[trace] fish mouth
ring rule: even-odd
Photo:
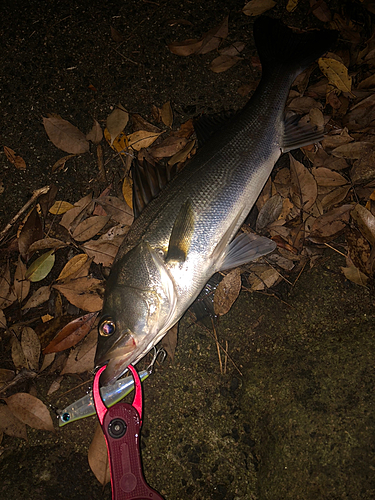
[[[98,370],[102,365],[107,365],[105,370],[101,376],[101,383],[104,385],[112,384],[124,373],[128,365],[135,359],[134,355],[137,347],[137,343],[132,335],[127,335],[125,339],[123,338],[114,343],[104,354],[97,353],[95,360],[95,365]]]

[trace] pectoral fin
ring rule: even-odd
[[[166,261],[176,261],[183,262],[185,261],[189,250],[194,229],[194,213],[189,199],[181,207],[174,224],[172,230],[169,242],[168,253],[167,251]]]
[[[247,234],[243,233],[238,236],[228,245],[224,255],[224,258],[220,266],[220,271],[231,269],[245,264],[271,252],[276,248],[275,242],[265,237],[253,234]]]
[[[299,121],[300,117],[295,115],[290,118],[286,119],[284,123],[284,133],[281,146],[283,153],[308,145],[312,144],[321,140],[324,138],[324,130],[309,123],[300,125]]]

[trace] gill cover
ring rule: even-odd
[[[177,298],[173,281],[165,265],[164,258],[146,242],[142,241],[114,264],[107,282],[102,315],[98,329],[99,333],[95,364],[99,365],[113,358],[117,358],[116,375],[120,376],[128,364],[138,361],[140,352],[144,352],[146,342],[150,342],[150,349],[158,340],[172,325]],[[111,369],[108,365],[106,372]]]

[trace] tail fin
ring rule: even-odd
[[[297,74],[301,72],[322,55],[333,45],[337,38],[338,32],[330,30],[317,30],[301,33],[294,32],[294,31],[275,19],[263,16],[256,19],[253,30],[255,42],[262,65],[262,71],[263,75],[272,71],[275,66],[280,67],[280,65],[290,72]]]

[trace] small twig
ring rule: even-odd
[[[294,282],[292,286],[294,287],[299,279],[306,266],[307,262],[306,260],[305,262],[297,277]]]
[[[11,381],[7,382],[4,383],[0,388],[0,397],[2,397],[1,395],[5,394],[7,390],[16,385],[29,379],[33,379],[33,378],[37,377],[37,373],[33,371],[25,369],[22,369]]]
[[[217,350],[219,362],[220,368],[220,373],[223,374],[223,369],[222,362],[221,358],[220,347],[217,336],[216,330],[214,324],[213,318],[211,316],[211,320],[214,336],[216,343]]]
[[[99,143],[97,146],[97,160],[99,172],[99,182],[107,182],[106,173],[104,166],[104,160],[103,149],[102,147]]]
[[[28,209],[38,198],[40,196],[47,193],[49,191],[50,187],[51,186],[43,186],[45,187],[35,190],[32,196],[29,201],[25,204],[0,233],[0,242],[3,240],[9,231],[14,225],[18,220]]]
[[[226,339],[226,346],[225,355],[224,370],[224,374],[226,374],[227,370],[227,365],[228,355],[227,351],[228,353],[228,342]]]
[[[329,248],[333,250],[345,258],[347,257],[347,256],[332,246],[327,243],[324,243],[324,245],[325,245]]]

